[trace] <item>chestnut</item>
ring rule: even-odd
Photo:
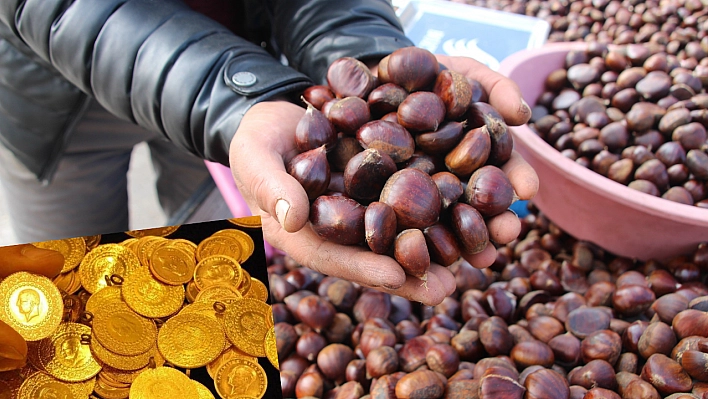
[[[337,97],[341,98],[353,96],[361,98],[366,98],[376,85],[376,81],[369,68],[363,62],[351,57],[342,57],[331,63],[327,71],[327,81],[329,86]]]
[[[436,131],[443,121],[445,117],[446,109],[442,99],[434,93],[421,91],[410,94],[399,106],[397,111],[398,119],[398,123],[406,129],[417,132]]]
[[[345,381],[345,374],[348,363],[355,358],[354,352],[349,346],[341,344],[336,343],[325,346],[317,356],[317,365],[319,369],[325,377],[338,383]]]
[[[360,204],[351,198],[340,196],[318,196],[311,205],[310,214],[310,221],[315,232],[320,236],[327,240],[343,245],[353,245],[361,243],[365,241],[364,220],[365,208]]]
[[[395,392],[396,397],[400,399],[424,399],[428,398],[433,399],[442,397],[445,388],[442,381],[435,372],[428,370],[413,371],[409,374],[405,375],[396,383]]]
[[[427,246],[425,237],[422,231],[418,229],[407,229],[398,234],[394,243],[394,257],[398,262],[407,274],[418,278],[424,281],[427,281],[427,272],[430,266],[430,257]]]
[[[505,173],[501,169],[491,165],[487,165],[475,170],[469,180],[465,192],[465,201],[476,209],[485,217],[489,217],[497,215],[505,211],[513,202],[515,198],[515,193],[513,188]]]
[[[392,207],[395,212],[399,229],[414,228],[423,229],[435,223],[438,219],[441,207],[440,193],[435,183],[429,175],[416,169],[403,169],[395,173],[388,179],[381,192],[379,201]]]
[[[489,234],[484,220],[481,214],[472,206],[462,203],[456,203],[451,207],[452,223],[452,229],[460,240],[463,250],[470,254],[478,253],[484,250],[489,243]]]
[[[441,98],[446,108],[446,117],[451,120],[456,120],[462,116],[467,110],[472,100],[472,88],[465,76],[459,73],[449,70],[443,70],[438,75],[434,85],[433,92]]]
[[[408,95],[408,92],[403,88],[392,83],[385,83],[372,90],[367,99],[367,100],[371,113],[376,116],[382,116],[388,113],[397,111],[399,106]]]
[[[463,178],[470,176],[475,170],[484,165],[488,158],[491,150],[491,138],[486,125],[479,128],[473,129],[467,132],[459,143],[445,156],[445,164],[449,171],[457,175],[458,177]]]
[[[318,148],[324,145],[329,152],[337,143],[337,135],[334,126],[326,116],[312,105],[308,103],[307,110],[298,123],[295,130],[295,142],[299,153]]]
[[[386,152],[370,146],[363,151],[353,156],[348,163],[344,171],[343,180],[345,193],[355,200],[362,201],[370,201],[378,198],[383,187],[390,176],[398,170],[392,158]]]
[[[691,390],[693,383],[690,376],[685,372],[679,363],[660,353],[656,353],[648,358],[641,372],[641,378],[650,383],[655,387],[660,394],[665,395],[682,392],[687,392]]]
[[[567,380],[555,371],[548,369],[542,369],[533,372],[526,377],[524,384],[527,391],[525,398],[530,399],[567,399],[570,394],[569,386]]]
[[[385,69],[385,78],[411,92],[428,88],[433,85],[439,70],[439,65],[437,59],[430,51],[416,47],[407,47],[396,50],[388,56],[384,65]],[[382,67],[379,63],[379,69],[381,72]]]
[[[330,170],[326,155],[326,149],[323,144],[321,147],[306,151],[295,156],[288,164],[287,172],[297,180],[302,186],[307,194],[308,198],[312,200],[323,194],[327,190],[330,180]]]
[[[437,130],[416,135],[415,140],[417,147],[426,153],[434,155],[438,155],[445,154],[457,145],[462,138],[466,124],[465,122],[448,121],[441,124]]]
[[[366,123],[357,130],[356,135],[359,142],[364,149],[373,148],[387,155],[392,159],[394,163],[399,163],[408,160],[413,155],[415,144],[412,136],[404,127],[396,123],[379,120],[375,120]]]
[[[366,209],[364,214],[365,236],[366,241],[369,247],[374,253],[381,254],[387,253],[392,246],[396,236],[397,225],[395,211],[389,205],[376,201],[369,204]]]
[[[391,346],[381,346],[370,351],[366,357],[366,370],[367,378],[378,378],[384,375],[393,373],[398,370],[398,354]]]

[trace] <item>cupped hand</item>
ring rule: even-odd
[[[0,247],[0,278],[4,278],[16,272],[24,271],[42,275],[53,279],[63,268],[64,259],[61,253],[45,249],[37,248],[30,244]],[[27,345],[24,339],[17,332],[4,322],[0,321],[0,372],[21,368],[26,363],[27,355]]]
[[[231,143],[230,154],[230,165],[237,187],[253,213],[262,216],[263,234],[269,243],[282,250],[299,263],[324,274],[338,277],[430,305],[436,305],[455,290],[454,275],[446,268],[432,263],[425,286],[418,278],[406,275],[398,263],[389,256],[378,255],[362,247],[340,245],[322,239],[312,229],[308,222],[310,206],[306,193],[299,183],[286,172],[285,164],[297,154],[294,138],[295,128],[306,110],[284,100],[258,103],[246,113]],[[448,67],[480,82],[488,95],[490,104],[495,107],[510,125],[525,124],[530,117],[530,110],[523,100],[516,84],[470,58],[438,56],[439,61]],[[533,169],[515,151],[511,158],[502,168],[510,179],[519,199],[531,199],[538,189],[538,179]],[[516,238],[520,230],[520,223],[516,215],[509,211],[488,220],[490,236],[496,243],[505,244]],[[465,255],[465,259],[473,265],[480,268],[490,266],[496,257],[495,247],[491,243],[483,252],[473,255]]]

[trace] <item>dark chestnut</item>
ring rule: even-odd
[[[358,141],[364,149],[372,148],[376,149],[389,156],[396,164],[407,160],[413,155],[415,148],[415,143],[410,133],[402,126],[396,123],[379,120],[375,120],[366,123],[357,130],[356,136]]]
[[[396,164],[387,153],[375,148],[369,148],[352,157],[345,168],[343,178],[345,193],[354,199],[366,202],[378,199],[378,198],[383,187],[390,176],[397,171]]]
[[[418,278],[424,281],[427,281],[427,272],[430,266],[430,258],[426,243],[425,237],[422,231],[418,229],[407,229],[398,234],[394,243],[394,257],[398,262],[407,274]]]
[[[330,169],[326,154],[326,149],[323,144],[321,147],[304,152],[295,156],[288,164],[287,172],[297,180],[303,187],[309,199],[312,200],[325,193],[329,185],[330,179]]]
[[[423,229],[435,223],[438,219],[441,207],[440,193],[435,183],[429,175],[416,169],[403,169],[393,174],[388,180],[382,190],[379,201],[391,206],[396,214],[398,229],[414,228]]]
[[[442,100],[435,94],[431,92],[416,92],[410,94],[399,106],[397,111],[399,124],[409,130],[417,132],[436,131],[443,121],[445,117],[446,108]]]
[[[360,204],[351,198],[340,196],[320,196],[312,203],[310,211],[310,221],[315,232],[320,236],[327,240],[344,245],[355,245],[364,242],[365,238],[364,220],[365,208]]]
[[[514,190],[509,180],[504,172],[497,167],[490,165],[486,165],[476,170],[469,179],[465,192],[465,201],[476,209],[485,217],[489,217],[497,215],[503,212],[513,203],[515,196]]]
[[[385,65],[386,77],[391,81],[411,92],[431,87],[436,79],[439,69],[439,65],[437,59],[430,51],[416,47],[407,47],[396,50],[388,56]],[[381,64],[378,69],[381,70]]]
[[[365,233],[365,238],[369,247],[374,253],[381,254],[387,253],[393,244],[396,236],[397,225],[395,211],[388,205],[381,202],[372,202],[367,206],[364,217]]]
[[[342,57],[331,63],[327,72],[327,81],[330,87],[337,97],[342,98],[353,96],[361,98],[366,98],[367,96],[375,86],[376,82],[375,78],[368,67],[363,62],[351,57]]]

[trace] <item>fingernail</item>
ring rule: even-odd
[[[285,228],[285,224],[290,205],[287,201],[283,199],[279,199],[276,203],[275,210],[276,214],[276,218],[283,228]]]
[[[21,249],[21,254],[25,257],[34,260],[38,260],[43,259],[50,255],[53,255],[53,251],[38,248],[32,245],[28,245]]]
[[[531,115],[532,112],[529,105],[528,104],[523,98],[520,99],[521,103],[521,109],[522,113]]]

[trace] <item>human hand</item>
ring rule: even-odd
[[[230,153],[231,168],[237,187],[253,213],[262,217],[264,236],[272,245],[283,250],[301,264],[325,274],[342,278],[429,305],[438,304],[455,290],[454,277],[447,268],[434,264],[430,266],[426,288],[416,277],[406,276],[399,264],[389,256],[378,255],[362,247],[338,245],[320,238],[308,224],[309,202],[304,190],[296,180],[286,173],[285,164],[298,153],[294,140],[294,130],[306,110],[290,103],[274,101],[257,104],[246,113],[231,144]],[[440,56],[439,61],[448,67],[479,81],[487,92],[491,103],[510,125],[524,124],[530,117],[530,111],[521,98],[518,87],[512,82],[472,59]],[[502,168],[510,179],[519,199],[531,199],[539,188],[536,173],[515,151],[511,159]],[[505,244],[517,237],[520,230],[520,223],[516,215],[509,211],[490,219],[488,223],[491,238],[497,243]],[[497,254],[491,243],[482,253],[464,257],[475,267],[486,267],[492,264]]]
[[[64,259],[61,253],[45,249],[37,248],[30,244],[0,247],[0,278],[4,278],[16,272],[24,271],[42,275],[53,279],[63,268]],[[0,372],[21,368],[26,363],[27,353],[27,344],[20,334],[0,320]]]
[[[488,103],[496,109],[510,126],[518,126],[527,123],[531,116],[531,110],[524,100],[518,87],[513,81],[493,71],[480,62],[468,57],[454,57],[442,55],[436,55],[437,61],[450,69],[480,82],[488,97]],[[502,167],[520,200],[529,200],[535,196],[539,187],[539,179],[532,167],[514,150],[510,160]],[[487,225],[491,240],[499,244],[506,244],[518,237],[521,227],[518,217],[512,211],[507,211],[488,220]],[[484,268],[489,266],[496,260],[496,249],[490,242],[484,251],[473,255],[463,254],[464,259],[477,268]]]

